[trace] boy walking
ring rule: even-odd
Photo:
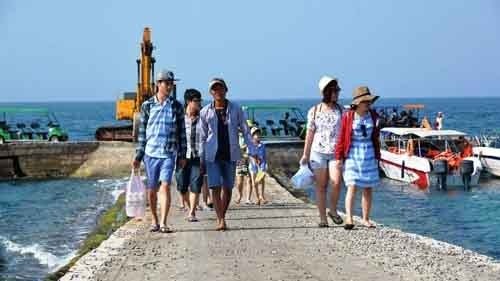
[[[133,167],[137,170],[140,166],[140,162],[144,161],[147,176],[148,180],[147,184],[149,204],[152,212],[152,223],[150,231],[155,232],[169,233],[171,231],[167,225],[167,219],[171,202],[170,186],[174,169],[177,163],[180,167],[184,167],[186,162],[186,141],[184,117],[184,111],[182,105],[170,95],[173,89],[175,80],[173,72],[169,71],[160,71],[157,76],[157,89],[156,94],[141,105],[141,121],[139,127],[138,145],[136,151],[136,156],[133,162]],[[160,193],[160,220],[157,214],[157,193]]]

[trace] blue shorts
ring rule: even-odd
[[[144,158],[144,163],[147,176],[147,188],[150,189],[155,189],[155,190],[159,188],[161,182],[166,183],[170,185],[172,179],[175,163],[175,156],[173,155],[167,158],[161,158],[151,157],[146,155]]]
[[[212,189],[218,187],[222,187],[228,189],[232,189],[234,186],[235,177],[236,169],[236,161],[226,161],[216,160],[213,162],[206,162],[206,165],[208,177],[208,187]]]
[[[256,165],[258,164],[253,160],[251,161],[250,162],[249,167],[250,173],[255,174],[257,173],[259,169],[263,171],[266,171],[267,169],[267,164],[265,162],[261,162],[260,165]]]

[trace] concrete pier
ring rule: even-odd
[[[215,231],[215,215],[213,211],[197,212],[201,222],[190,223],[185,220],[185,213],[173,207],[169,217],[169,223],[176,232],[170,234],[152,233],[148,232],[150,215],[143,221],[132,220],[115,233],[97,249],[84,256],[61,280],[99,280],[103,281],[120,280],[249,280],[425,280],[497,280],[500,275],[500,265],[489,258],[452,245],[416,235],[409,234],[379,225],[376,229],[370,229],[357,225],[354,231],[348,231],[331,223],[331,228],[317,228],[318,218],[316,208],[292,196],[273,179],[267,177],[267,193],[273,203],[263,206],[232,204],[228,213],[228,231],[223,232]],[[173,202],[179,202],[174,197]]]

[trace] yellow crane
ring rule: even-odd
[[[138,125],[140,118],[140,111],[142,103],[155,93],[154,69],[155,59],[152,55],[154,47],[152,42],[151,29],[147,27],[144,28],[141,46],[141,54],[140,58],[136,60],[137,64],[137,87],[136,92],[125,92],[121,98],[116,101],[116,119],[132,121],[132,125],[118,126],[108,126],[98,128],[95,136],[97,140],[106,141],[116,140],[121,141],[137,141]],[[174,98],[175,96],[175,87],[174,89]]]

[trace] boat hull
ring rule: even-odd
[[[433,186],[438,186],[438,176],[432,172],[431,164],[429,159],[423,157],[411,156],[393,153],[383,150],[381,153],[381,160],[379,163],[380,168],[384,173],[387,178],[415,185],[418,188],[423,190],[428,189]],[[452,187],[464,187],[462,176],[459,171],[451,171],[447,177],[447,186]],[[478,185],[480,176],[480,168],[476,168],[473,174],[472,173],[470,185],[474,186]],[[476,158],[474,159],[476,167],[481,165]]]
[[[473,150],[475,156],[479,157],[479,158],[484,169],[489,173],[497,177],[500,177],[500,148],[482,147],[474,147]]]

